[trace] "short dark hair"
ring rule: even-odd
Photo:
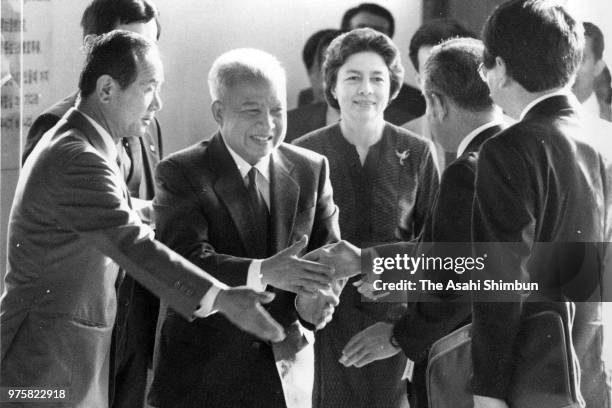
[[[138,34],[123,30],[115,30],[95,38],[88,50],[86,61],[79,80],[79,88],[81,97],[86,98],[95,91],[98,78],[103,75],[108,75],[118,82],[121,89],[125,89],[137,79],[138,73],[138,62],[143,60],[147,54],[155,45],[144,37]]]
[[[310,71],[315,61],[317,55],[317,51],[321,39],[330,33],[335,33],[339,30],[333,29],[323,29],[316,32],[309,37],[306,42],[303,48],[302,54],[302,58],[307,70]]]
[[[578,23],[559,2],[544,0],[512,0],[497,7],[485,24],[483,31],[483,39],[485,47],[483,62],[486,68],[493,68],[496,57],[501,57],[505,63],[508,75],[516,81],[528,92],[540,92],[567,85],[581,63],[584,41],[583,30],[578,28]]]
[[[477,35],[463,26],[459,21],[451,18],[440,18],[431,20],[423,24],[414,34],[411,39],[409,47],[409,57],[417,73],[419,68],[418,53],[419,49],[424,46],[434,46],[442,42],[455,37],[464,37],[477,38]]]
[[[379,16],[387,20],[389,24],[389,37],[393,37],[395,28],[395,23],[394,18],[390,11],[383,7],[377,4],[373,3],[362,3],[357,6],[346,11],[342,17],[341,26],[341,30],[346,31],[351,30],[350,23],[352,18],[359,13],[364,12]]]
[[[457,38],[446,41],[434,47],[425,65],[423,74],[424,82],[424,91],[440,94],[451,99],[455,104],[464,109],[477,112],[481,112],[493,108],[494,103],[490,96],[489,88],[477,71],[482,59],[484,47],[480,40],[469,38]]]
[[[137,22],[148,22],[154,18],[157,26],[157,39],[159,39],[161,32],[161,26],[158,18],[159,14],[156,7],[147,0],[93,0],[85,10],[82,15],[81,24],[83,31],[83,37],[91,34],[96,35],[100,35],[111,31],[121,24],[129,24]]]
[[[601,60],[603,56],[604,46],[604,39],[603,34],[599,27],[592,23],[588,22],[583,22],[584,30],[584,36],[590,38],[592,43],[592,50],[596,61]]]
[[[338,72],[341,67],[351,55],[361,52],[373,52],[381,56],[389,70],[390,78],[390,98],[389,102],[397,96],[403,82],[404,70],[398,48],[388,36],[384,34],[369,28],[362,28],[353,30],[339,36],[333,40],[327,49],[326,56],[323,66],[323,70],[325,85],[325,96],[329,105],[336,109],[339,109],[339,104],[332,92],[336,85]]]

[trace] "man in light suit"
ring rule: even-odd
[[[214,62],[208,77],[212,102],[212,113],[220,129],[209,139],[169,156],[159,164],[156,173],[158,191],[154,206],[158,223],[158,235],[163,242],[229,285],[246,285],[256,288],[270,287],[277,295],[268,310],[287,330],[287,339],[278,344],[263,343],[254,337],[236,330],[222,316],[213,316],[192,324],[170,309],[163,326],[159,360],[150,397],[151,404],[161,407],[310,407],[314,370],[313,335],[303,328],[322,327],[330,317],[342,284],[334,283],[335,292],[329,290],[331,270],[325,266],[297,258],[304,249],[314,249],[339,239],[338,210],[333,201],[327,160],[321,155],[283,143],[286,119],[286,82],[284,70],[273,56],[259,50],[237,49],[225,53]]]
[[[8,246],[8,271],[5,278],[5,292],[0,303],[1,339],[0,345],[1,357],[0,386],[11,388],[41,388],[65,391],[65,398],[56,401],[55,407],[109,407],[109,372],[112,333],[116,315],[116,289],[124,277],[120,267],[151,291],[164,299],[185,318],[204,317],[216,310],[241,327],[265,339],[277,341],[285,337],[283,330],[260,306],[260,302],[268,302],[274,295],[254,293],[250,288],[231,289],[155,240],[151,229],[142,223],[131,207],[131,201],[120,167],[117,143],[124,134],[142,135],[161,106],[159,90],[163,77],[163,69],[156,45],[140,35],[123,31],[114,31],[99,37],[93,43],[79,81],[81,99],[75,108],[69,110],[59,123],[45,134],[26,161],[19,179],[9,221]],[[20,406],[48,406],[48,401],[15,401]]]
[[[159,312],[159,301],[154,295],[129,276],[126,276],[118,290],[117,311],[113,345],[113,357],[111,367],[111,399],[113,408],[129,408],[144,405],[148,368],[152,362],[156,325]],[[154,118],[141,136],[123,135],[118,151],[121,157],[122,170],[134,208],[138,208],[143,221],[151,223],[152,208],[151,201],[154,195],[154,170],[162,155],[162,144],[161,131],[158,121]],[[84,10],[81,20],[84,47],[96,36],[115,29],[123,29],[141,34],[153,42],[159,40],[160,28],[158,11],[152,3],[146,0],[92,0]],[[27,135],[23,156],[24,163],[44,133],[55,125],[69,109],[75,106],[79,92],[74,92],[46,110],[37,117]]]

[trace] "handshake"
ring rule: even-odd
[[[361,273],[361,250],[346,241],[326,245],[299,257],[307,245],[307,235],[289,247],[268,258],[261,261],[260,276],[263,285],[269,285],[290,292],[296,293],[295,307],[301,318],[320,329],[331,321],[335,308],[339,303],[339,296],[348,279]],[[284,339],[284,330],[268,313],[261,304],[270,303],[274,298],[274,294],[269,292],[257,292],[244,287],[222,290],[216,298],[215,308],[240,328],[265,340],[280,341]]]

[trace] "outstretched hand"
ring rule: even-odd
[[[342,239],[340,242],[326,245],[306,254],[303,259],[327,265],[334,269],[334,279],[340,279],[348,278],[361,274],[361,250],[349,242]]]
[[[241,329],[264,340],[275,342],[282,341],[285,337],[285,333],[281,325],[272,318],[262,305],[271,302],[274,298],[275,294],[268,292],[256,292],[251,289],[244,287],[235,287],[221,290],[218,294],[215,300],[214,308],[224,315],[230,321]]]
[[[283,290],[299,294],[314,296],[321,290],[327,290],[335,277],[332,277],[334,271],[332,267],[304,258],[299,258],[300,253],[307,247],[308,237],[305,235],[291,246],[264,260],[261,265],[262,282]]]

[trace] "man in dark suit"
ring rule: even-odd
[[[284,71],[274,57],[262,51],[250,49],[237,49],[223,54],[213,64],[208,79],[212,101],[212,112],[220,130],[209,139],[172,155],[160,162],[156,172],[158,191],[155,203],[159,239],[230,285],[245,285],[256,288],[270,287],[278,295],[268,310],[287,329],[287,338],[279,344],[268,344],[235,329],[220,315],[193,324],[170,309],[163,326],[160,353],[150,399],[152,404],[161,407],[310,407],[314,366],[311,334],[303,328],[322,327],[330,318],[343,282],[334,283],[335,292],[330,290],[330,269],[323,265],[299,259],[298,255],[306,248],[311,250],[339,239],[338,211],[333,202],[327,160],[316,153],[282,143],[285,133],[286,111],[286,81]]]
[[[482,59],[483,46],[479,40],[465,38],[450,40],[433,48],[427,62],[422,65],[422,87],[428,107],[427,119],[431,130],[447,152],[455,152],[456,159],[443,172],[437,197],[427,219],[420,243],[398,243],[363,250],[363,257],[387,256],[398,253],[412,253],[411,248],[417,249],[415,253],[425,252],[431,256],[465,256],[465,244],[471,242],[471,220],[477,157],[481,145],[500,131],[504,127],[501,111],[494,105],[485,82],[481,79],[477,71]],[[431,344],[456,328],[469,322],[471,309],[469,296],[465,296],[463,301],[458,301],[459,294],[448,291],[442,291],[433,298],[417,302],[411,306],[411,310],[395,323],[378,323],[355,335],[347,344],[343,353],[344,365],[362,367],[374,361],[388,357],[402,351],[415,363],[414,372],[411,377],[410,407],[427,407],[426,382],[427,354]],[[459,278],[456,274],[437,270],[427,272],[427,277],[440,282]],[[441,248],[434,243],[441,243]]]
[[[247,288],[229,288],[154,239],[152,230],[143,223],[131,207],[131,200],[121,171],[117,145],[124,134],[142,135],[161,106],[159,91],[163,76],[163,69],[156,45],[140,35],[124,31],[113,31],[94,40],[79,80],[80,101],[38,143],[26,161],[19,179],[9,221],[8,246],[8,267],[5,290],[0,304],[1,336],[0,386],[8,388],[37,388],[57,390],[56,407],[108,407],[112,336],[117,312],[116,287],[121,285],[125,271],[154,293],[164,299],[185,318],[203,317],[217,311],[241,327],[265,339],[278,341],[284,338],[284,331],[261,307],[260,302],[271,301],[272,294],[258,294]],[[14,406],[47,406],[49,401],[18,399]]]
[[[474,371],[472,382],[475,407],[505,407],[518,378],[512,375],[519,357],[518,344],[524,336],[519,333],[528,317],[540,311],[555,311],[561,317],[570,360],[576,361],[573,344],[583,333],[575,330],[586,322],[574,322],[574,308],[582,305],[571,302],[589,300],[604,273],[603,256],[597,249],[597,243],[610,242],[610,204],[608,158],[604,156],[590,139],[588,118],[581,116],[579,103],[568,88],[581,60],[584,40],[582,27],[560,4],[538,0],[513,0],[502,5],[488,18],[483,31],[484,53],[483,71],[495,102],[510,116],[520,121],[484,144],[479,157],[474,206],[473,240],[485,244],[475,250],[488,253],[487,278],[536,282],[543,290],[532,293],[508,293],[508,302],[488,303],[498,301],[500,295],[492,292],[482,293],[473,305],[472,352]],[[580,379],[577,366],[569,360],[566,369],[570,377],[558,376],[555,391],[569,388],[569,395],[562,396],[575,406],[582,406],[584,402],[580,394],[579,381],[599,381],[602,386],[589,390],[599,395],[585,395],[589,400],[594,397],[604,405],[609,405],[610,391],[602,355],[602,337],[596,337],[589,351],[592,356],[579,356],[581,365],[588,359],[600,362]],[[534,370],[562,357],[543,353],[530,360]],[[545,338],[546,332],[529,334]],[[582,314],[579,318],[592,320],[592,316]]]
[[[147,381],[147,372],[152,360],[159,304],[158,298],[129,276],[126,276],[118,290],[118,307],[113,346],[117,353],[112,363],[111,376],[117,379],[111,382],[112,407],[117,408],[143,406]],[[154,195],[154,169],[162,156],[162,143],[161,132],[158,121],[154,118],[142,136],[122,135],[121,142],[118,151],[121,157],[122,171],[130,193],[133,208],[138,212],[143,221],[153,226],[151,201]],[[91,42],[95,36],[117,29],[123,29],[141,34],[153,41],[159,40],[160,28],[157,9],[147,0],[93,0],[84,10],[81,21],[85,46]],[[76,105],[79,92],[75,92],[55,104],[37,117],[28,133],[22,160],[25,161],[45,132],[52,128],[68,110]]]

